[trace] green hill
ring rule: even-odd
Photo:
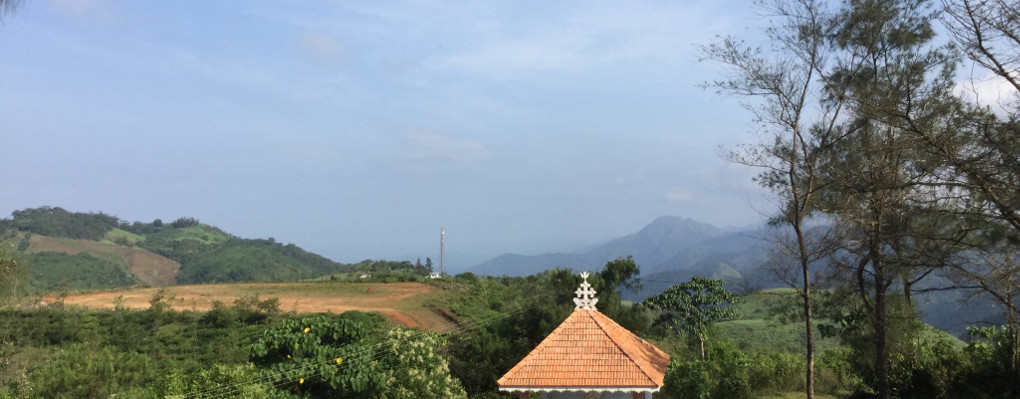
[[[0,245],[26,265],[32,278],[32,289],[42,292],[64,289],[88,289],[111,288],[135,285],[155,285],[227,282],[292,281],[349,271],[354,266],[338,263],[292,244],[280,244],[271,239],[247,239],[234,236],[216,227],[201,223],[197,219],[184,217],[167,224],[158,219],[148,223],[123,221],[114,216],[103,213],[83,213],[71,212],[58,207],[43,207],[13,212],[10,218],[0,220]]]

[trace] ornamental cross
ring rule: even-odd
[[[596,310],[595,306],[598,300],[595,296],[596,292],[587,281],[589,273],[585,272],[581,272],[580,275],[584,280],[580,285],[580,286],[575,292],[576,298],[573,299],[576,309]]]

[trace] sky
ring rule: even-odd
[[[726,34],[749,35],[762,20],[740,0],[610,2],[606,1],[195,1],[31,0],[0,23],[0,188],[0,218],[20,209],[54,205],[76,212],[105,212],[130,222],[193,217],[243,238],[270,238],[340,260],[438,258],[440,227],[446,230],[447,265],[463,268],[506,252],[529,254],[569,250],[633,233],[661,215],[683,216],[722,227],[756,224],[762,220],[764,192],[751,180],[756,171],[727,161],[721,154],[738,144],[756,141],[750,116],[736,100],[698,86],[724,75],[720,65],[699,61],[698,47]]]

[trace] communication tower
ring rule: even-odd
[[[446,274],[445,269],[445,232],[443,227],[441,227],[440,236],[440,261],[439,270],[437,273],[434,269],[429,276],[430,279],[434,279],[439,278]]]

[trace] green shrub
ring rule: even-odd
[[[832,384],[836,386],[832,390],[844,390],[852,392],[871,390],[867,386],[863,377],[858,374],[858,369],[853,363],[858,356],[852,347],[840,346],[826,350],[819,358],[816,369],[821,374],[827,372],[831,373],[836,376]]]
[[[44,252],[33,254],[24,254],[23,261],[30,271],[33,284],[37,290],[48,292],[60,289],[77,290],[121,287],[133,285],[136,281],[125,272],[126,264],[113,262],[96,257],[84,252],[75,255],[53,252]]]
[[[706,360],[672,360],[668,366],[663,389],[667,398],[686,399],[739,399],[750,398],[752,393],[752,387],[749,381],[750,358],[737,348],[735,344],[729,341],[713,343],[708,349]]]
[[[759,352],[750,354],[748,373],[748,381],[753,391],[787,392],[804,390],[806,361],[803,356],[787,352]]]
[[[711,392],[709,366],[707,362],[698,360],[671,360],[668,365],[666,374],[664,380],[663,392],[670,398],[679,399],[706,399],[711,397]]]
[[[270,383],[261,378],[256,369],[248,366],[236,365],[231,366],[218,364],[194,373],[176,370],[161,382],[156,390],[160,392],[158,396],[169,399],[198,398],[216,398],[225,397],[251,399],[261,399],[294,398],[294,396],[277,389]]]
[[[122,352],[109,347],[96,348],[90,345],[73,344],[62,349],[60,354],[53,361],[44,363],[29,373],[29,382],[31,389],[30,397],[41,398],[105,398],[117,395],[130,393],[137,396],[147,383],[152,382],[155,376],[154,363],[148,356],[132,352]]]

